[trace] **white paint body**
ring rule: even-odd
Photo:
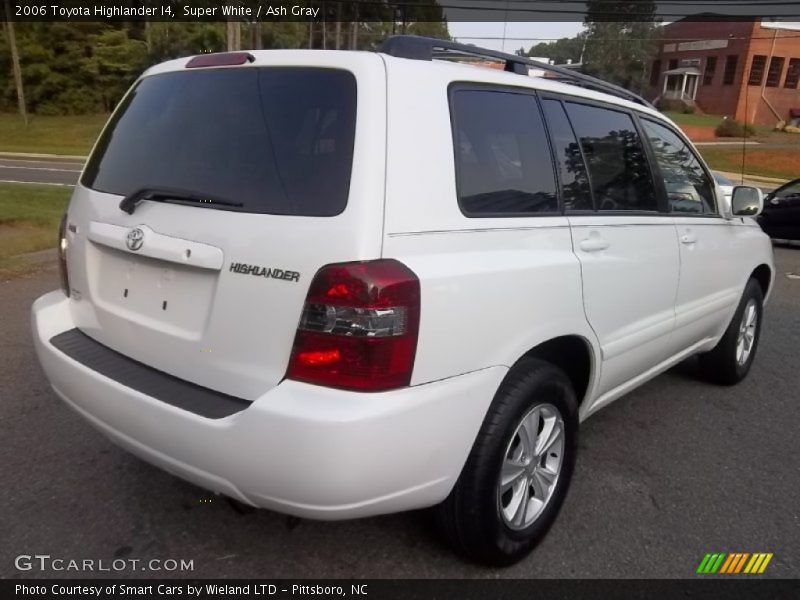
[[[464,216],[457,205],[448,88],[452,82],[477,82],[556,92],[610,103],[664,120],[656,111],[603,94],[539,78],[465,66],[398,59],[374,53],[310,51],[256,51],[254,63],[236,68],[271,66],[316,66],[350,70],[357,78],[358,112],[349,202],[343,214],[326,218],[255,215],[145,202],[131,216],[118,209],[119,197],[77,186],[69,210],[69,271],[73,297],[52,291],[33,305],[33,333],[39,359],[58,396],[107,436],[140,457],[197,484],[248,503],[306,517],[329,519],[358,517],[435,505],[446,497],[456,481],[495,392],[510,367],[529,350],[558,336],[578,336],[592,352],[590,381],[580,406],[581,419],[692,354],[712,348],[727,327],[750,274],[760,265],[773,266],[770,242],[753,220],[723,216],[559,216],[474,219]],[[325,263],[396,258],[416,273],[422,286],[421,321],[411,387],[382,393],[347,392],[283,379],[310,278]],[[207,419],[143,395],[73,361],[48,342],[56,334],[77,327],[97,341],[137,361],[184,380],[251,401],[249,408],[221,420]],[[303,273],[299,285],[230,273],[223,267],[233,261],[275,265]],[[143,301],[122,305],[115,290],[130,281],[169,297],[170,317]],[[132,262],[123,237],[134,226],[144,229],[148,256]],[[185,58],[156,66],[143,76],[185,68]],[[589,238],[607,241],[606,249],[584,251],[580,244]],[[729,212],[717,187],[718,203]]]

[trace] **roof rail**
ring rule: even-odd
[[[455,58],[462,55],[494,59],[505,62],[505,71],[528,76],[528,68],[533,67],[537,69],[548,71],[557,75],[556,80],[616,96],[652,108],[652,104],[637,94],[621,87],[598,78],[578,72],[564,66],[552,65],[520,56],[451,41],[410,35],[389,36],[379,47],[378,51],[395,57],[429,61],[435,58]]]

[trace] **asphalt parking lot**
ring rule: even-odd
[[[346,522],[326,523],[293,520],[267,511],[236,512],[228,503],[146,464],[112,445],[58,400],[50,390],[34,356],[28,325],[29,304],[39,295],[58,286],[54,268],[0,284],[0,577],[60,576],[325,577],[587,577],[691,578],[706,552],[774,552],[764,577],[800,577],[800,280],[786,275],[800,272],[800,248],[777,247],[776,251],[777,284],[766,314],[759,353],[749,378],[735,388],[717,388],[698,380],[691,359],[598,413],[583,425],[577,469],[564,509],[549,535],[530,557],[514,567],[495,571],[464,563],[439,543],[426,511]],[[98,573],[18,571],[13,563],[20,554],[46,554],[67,559],[193,559],[194,571]]]
[[[35,155],[17,155],[0,153],[0,183],[8,182],[17,183],[41,183],[55,185],[71,186],[75,184],[83,167],[84,159],[79,157],[72,157],[60,158]]]

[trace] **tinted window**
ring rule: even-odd
[[[770,61],[765,85],[768,87],[777,87],[779,83],[785,60],[784,57],[773,56]]]
[[[663,179],[672,212],[713,213],[715,209],[714,194],[714,185],[687,144],[667,127],[648,120],[642,119],[643,127],[654,151],[660,174]]]
[[[627,114],[613,110],[571,103],[566,103],[567,110],[575,132],[579,138],[589,173],[595,203],[597,210],[616,210],[657,211],[657,201],[647,160],[642,144],[631,117]]]
[[[725,68],[723,78],[723,85],[729,85],[733,84],[735,78],[738,59],[738,55],[728,55],[726,58]]]
[[[356,110],[356,84],[353,76],[343,71],[303,68],[235,68],[176,72],[144,78],[129,96],[104,133],[88,165],[82,184],[100,191],[123,195],[148,187],[177,188],[242,203],[244,212],[323,216],[339,214],[346,205],[350,181]]]
[[[774,192],[774,197],[781,199],[787,198],[791,198],[796,199],[800,198],[800,180],[796,180],[780,188]]]
[[[453,115],[458,197],[463,212],[470,217],[504,213],[556,212],[558,207],[553,167],[541,116],[535,98],[529,95],[491,91],[460,90],[453,94]]]
[[[706,65],[703,77],[703,85],[710,85],[713,81],[714,76],[716,68],[717,61],[717,57],[713,56],[709,56],[706,60]]]
[[[784,88],[796,89],[798,86],[798,81],[800,78],[800,59],[794,58],[790,59],[784,83]]]
[[[579,145],[568,120],[561,102],[554,100],[543,100],[542,105],[550,134],[560,179],[562,198],[566,210],[593,210],[590,188],[585,166]]]
[[[761,85],[766,64],[767,57],[763,55],[755,55],[752,60],[750,72],[749,74],[748,85],[755,86]]]

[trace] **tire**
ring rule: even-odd
[[[468,559],[488,566],[505,566],[513,564],[528,554],[545,535],[557,516],[567,492],[574,466],[578,429],[577,402],[571,382],[562,371],[549,363],[532,357],[520,361],[513,367],[499,388],[483,422],[462,472],[448,498],[436,508],[437,522],[451,546]],[[523,419],[528,428],[544,433],[545,427],[553,426],[552,433],[560,423],[561,433],[539,459],[524,455],[522,437],[527,430],[523,425]],[[521,516],[513,507],[523,505],[514,501],[525,497],[526,488],[533,498],[527,502],[528,514]],[[500,494],[501,467],[506,467],[503,474],[514,482],[504,493]],[[557,474],[554,481],[548,485],[554,470]],[[537,443],[547,436],[536,436]],[[540,497],[543,501],[543,507],[536,502]],[[520,466],[527,461],[531,463],[526,467]],[[517,466],[507,464],[507,458]]]
[[[750,279],[747,284],[739,304],[730,323],[723,336],[715,347],[710,351],[700,355],[699,360],[702,375],[711,382],[723,385],[735,385],[745,378],[749,371],[755,357],[760,336],[763,311],[763,293],[760,286],[756,280]],[[748,347],[746,340],[743,349],[749,347],[746,356],[740,353],[740,335],[744,328],[751,333],[752,337]],[[756,315],[754,326],[750,327],[749,322],[752,314]]]

